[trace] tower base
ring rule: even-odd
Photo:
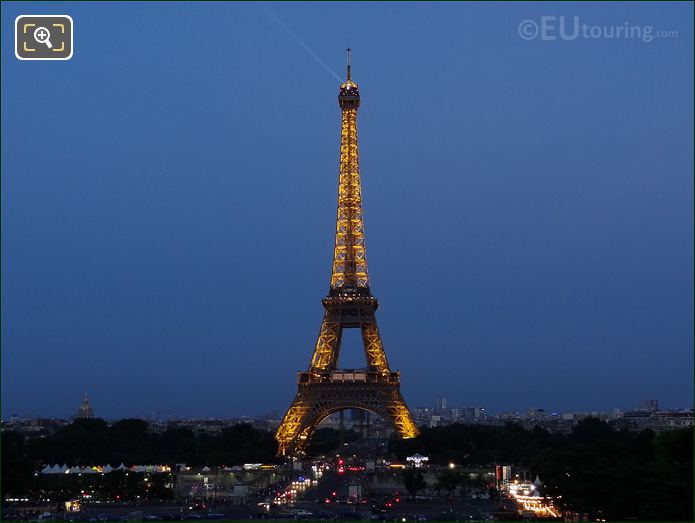
[[[392,424],[403,438],[412,438],[418,435],[418,430],[400,392],[400,380],[398,371],[385,373],[361,370],[336,370],[331,372],[305,372],[299,373],[298,392],[286,414],[275,436],[279,444],[278,455],[285,456],[295,456],[304,454],[314,431],[320,422],[331,414],[346,409],[361,409],[374,413]]]

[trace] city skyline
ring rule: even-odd
[[[553,410],[607,410],[658,397],[664,408],[693,407],[692,47],[692,4],[571,6],[572,13],[600,24],[646,24],[678,31],[678,38],[648,43],[632,41],[552,42],[519,38],[518,23],[546,15],[547,6],[513,5],[502,13],[487,5],[449,5],[421,17],[420,5],[365,5],[346,12],[340,5],[273,5],[271,10],[334,70],[341,71],[345,47],[353,47],[353,71],[365,100],[359,116],[366,240],[385,347],[411,409],[445,393],[453,405],[482,406],[495,412],[547,405]],[[86,390],[97,414],[116,419],[151,410],[224,417],[283,409],[296,388],[294,371],[303,370],[316,338],[320,301],[329,286],[338,169],[339,115],[335,100],[338,83],[257,5],[202,4],[194,10],[178,5],[143,5],[134,21],[128,9],[115,5],[55,5],[75,19],[75,56],[66,63],[21,63],[9,55],[13,19],[31,4],[11,3],[2,12],[4,58],[2,140],[2,412],[55,417],[74,411]],[[346,331],[341,367],[364,366],[357,333]],[[166,38],[166,27],[182,27],[187,43]],[[138,53],[144,44],[156,61]],[[122,27],[141,40],[122,38]]]
[[[481,409],[485,416],[497,417],[512,414],[526,415],[540,411],[549,416],[557,416],[570,413],[585,414],[595,413],[612,415],[617,412],[628,412],[645,410],[643,404],[649,402],[656,402],[659,411],[693,411],[693,403],[686,405],[665,405],[659,400],[649,400],[641,399],[627,405],[617,405],[607,408],[593,408],[589,406],[581,409],[559,408],[550,408],[546,405],[528,405],[520,408],[490,409],[483,405],[476,405],[453,401],[443,396],[445,407],[440,407],[441,396],[432,398],[430,403],[412,405],[411,411],[415,412],[427,409],[431,410],[433,414],[443,410],[474,409]],[[99,410],[98,404],[97,411],[90,416],[107,420],[130,419],[172,420],[177,419],[214,419],[231,420],[254,419],[258,420],[269,419],[280,420],[284,411],[282,408],[269,408],[255,412],[244,412],[232,415],[217,415],[213,414],[204,416],[193,413],[180,413],[160,410],[155,408],[140,412],[135,412],[120,416],[112,416]],[[39,412],[33,413],[3,412],[2,420],[7,421],[13,418],[22,419],[73,419],[80,416],[80,412],[84,407],[85,399],[90,393],[85,393],[80,402],[75,403],[72,409],[61,415],[43,415]],[[92,401],[91,396],[89,401],[90,409]]]

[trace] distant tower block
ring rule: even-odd
[[[77,418],[94,418],[94,414],[92,408],[89,403],[88,393],[85,393],[83,400],[75,416]]]
[[[371,293],[365,246],[357,134],[357,113],[360,102],[359,87],[352,79],[348,50],[347,80],[341,84],[338,99],[342,114],[337,220],[331,277],[328,295],[323,299],[324,317],[309,368],[298,375],[298,392],[276,433],[280,455],[302,455],[317,425],[331,414],[348,409],[357,409],[369,411],[387,420],[404,439],[417,436],[418,430],[400,392],[400,374],[389,367],[376,320],[377,300]],[[345,328],[357,328],[361,331],[367,366],[362,369],[337,369],[342,333]]]
[[[642,411],[655,412],[659,410],[658,400],[651,399],[649,400],[643,400],[639,402],[638,410]]]

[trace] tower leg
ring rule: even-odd
[[[388,363],[375,318],[371,321],[361,323],[361,330],[366,359],[369,367],[374,370],[385,373],[390,372]]]
[[[278,442],[278,455],[285,456],[293,453],[298,446],[304,447],[298,443],[307,438],[307,434],[301,439],[303,429],[307,424],[311,408],[301,397],[301,393],[298,393],[284,417],[279,427],[275,437]]]
[[[335,368],[338,360],[342,335],[342,328],[339,322],[334,321],[330,321],[325,313],[322,323],[320,331],[310,365],[310,372],[324,371]]]

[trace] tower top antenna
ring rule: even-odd
[[[350,61],[351,49],[349,48],[347,48],[347,80],[351,80],[351,68]]]

